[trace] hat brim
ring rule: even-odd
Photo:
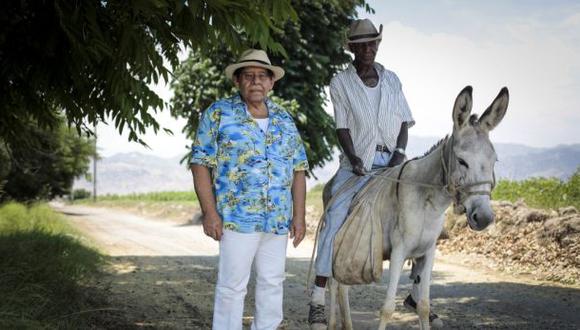
[[[347,42],[344,46],[345,49],[352,52],[349,45],[352,44],[359,43],[363,43],[378,40],[379,42],[382,41],[382,30],[381,32],[378,36],[374,37],[364,38],[351,41],[347,41]]]
[[[276,81],[280,79],[284,76],[285,72],[281,67],[270,65],[255,61],[246,61],[248,62],[238,63],[232,64],[226,67],[225,72],[226,76],[233,80],[234,80],[234,73],[237,69],[245,67],[258,67],[267,69],[273,72],[273,80]]]

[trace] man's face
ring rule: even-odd
[[[245,102],[250,103],[256,103],[263,102],[269,91],[273,88],[274,84],[273,78],[270,72],[264,68],[256,67],[247,67],[242,69],[242,70],[238,77],[234,77],[234,82]]]
[[[378,46],[379,42],[376,40],[362,43],[350,43],[349,46],[351,50],[355,56],[355,61],[367,65],[371,65],[374,63],[376,55],[378,50]]]

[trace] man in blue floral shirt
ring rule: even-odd
[[[204,215],[203,225],[205,234],[220,242],[219,269],[215,295],[213,329],[242,329],[243,303],[253,261],[256,269],[256,309],[252,329],[276,329],[283,319],[282,304],[286,248],[289,233],[295,247],[301,242],[305,234],[305,170],[309,169],[301,138],[291,117],[286,111],[267,98],[275,82],[285,74],[282,68],[272,65],[265,51],[251,49],[243,53],[239,61],[225,68],[226,75],[232,79],[239,90],[238,95],[215,102],[203,113],[193,145],[191,165],[196,192]]]

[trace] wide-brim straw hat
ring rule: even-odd
[[[276,81],[280,79],[284,76],[285,72],[281,67],[276,66],[272,65],[268,56],[265,51],[261,50],[253,49],[249,49],[244,51],[237,62],[226,67],[225,72],[226,76],[233,80],[234,80],[234,73],[237,69],[245,67],[259,67],[267,69],[273,71],[273,80]]]
[[[349,30],[346,43],[345,48],[350,51],[349,45],[353,43],[362,43],[377,40],[382,41],[382,35],[383,25],[381,24],[378,31],[372,22],[368,19],[359,19],[352,22]]]

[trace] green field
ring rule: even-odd
[[[494,200],[504,200],[513,202],[522,199],[531,207],[548,209],[547,208],[555,209],[566,206],[573,206],[580,209],[580,169],[567,182],[552,178],[534,178],[522,181],[500,180],[494,190],[492,196]],[[197,197],[193,191],[183,192],[169,192],[160,192],[120,195],[107,195],[98,197],[98,205],[129,208],[137,206],[154,209],[169,204],[178,204],[188,207],[198,207]],[[306,204],[318,210],[322,210],[322,194],[323,184],[319,184],[308,190]],[[91,203],[90,199],[76,201],[74,202]]]
[[[97,198],[101,201],[137,201],[160,202],[170,201],[173,202],[182,201],[197,202],[197,198],[194,191],[183,192],[170,191],[166,192],[137,193],[132,194],[120,195],[113,194],[109,195],[100,196]]]
[[[557,209],[561,207],[573,206],[580,210],[580,170],[577,170],[575,174],[567,181],[562,181],[552,178],[534,178],[522,181],[514,181],[500,180],[492,194],[493,200],[505,200],[514,202],[522,198],[528,206],[536,208],[553,209]]]
[[[103,304],[98,295],[85,286],[98,272],[104,262],[103,255],[83,243],[74,230],[67,226],[62,217],[45,204],[37,204],[29,207],[18,203],[0,205],[0,329],[74,329],[89,328],[100,322],[94,319],[99,315],[94,310]]]

